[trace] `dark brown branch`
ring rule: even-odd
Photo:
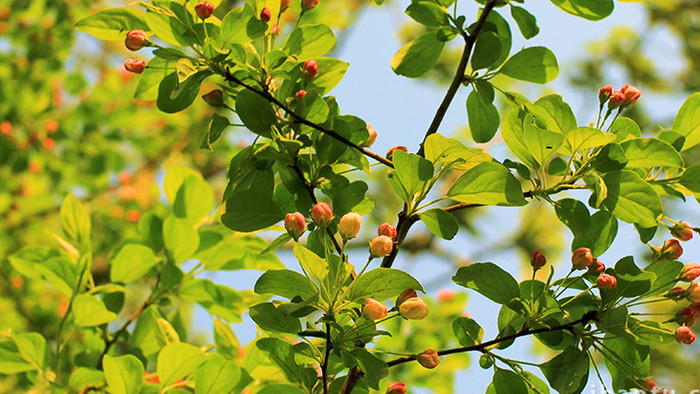
[[[224,76],[226,80],[233,82],[253,92],[278,106],[298,122],[313,128],[336,139],[337,140],[353,148],[366,156],[371,158],[393,169],[393,163],[384,157],[374,152],[368,150],[342,136],[336,132],[310,121],[294,112],[286,105],[267,92],[258,89],[248,84],[231,74],[230,71],[226,70]]]
[[[328,363],[332,346],[331,339],[331,326],[329,323],[325,323],[326,327],[325,346],[325,352],[323,361],[320,367],[322,374],[323,393],[328,394],[328,387],[327,383],[328,377]]]
[[[116,342],[121,335],[125,332],[129,325],[135,321],[143,312],[147,308],[151,305],[146,301],[140,308],[136,310],[124,324],[121,328],[117,330],[112,338],[106,343],[105,347],[98,360],[97,368],[100,369],[102,368],[103,359],[110,349]]]

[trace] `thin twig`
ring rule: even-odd
[[[105,347],[98,360],[97,368],[100,369],[102,368],[103,359],[110,349],[116,342],[120,336],[124,333],[131,323],[135,321],[143,312],[150,305],[147,300],[140,308],[136,310],[120,329],[118,329],[110,340],[106,343]]]
[[[321,365],[322,376],[323,392],[324,394],[328,394],[328,384],[327,386],[328,374],[327,370],[328,368],[328,361],[330,356],[330,352],[332,347],[331,340],[331,326],[329,323],[325,323],[326,327],[325,350],[324,358]]]

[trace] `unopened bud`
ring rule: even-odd
[[[306,223],[304,215],[299,212],[295,212],[286,214],[284,222],[285,222],[285,228],[290,235],[296,240],[305,232],[306,228]]]
[[[282,12],[286,10],[291,4],[291,0],[281,0],[280,3],[280,12]]]
[[[401,293],[397,298],[394,304],[398,307],[399,306],[408,299],[417,297],[417,292],[413,289],[407,289]]]
[[[260,14],[260,20],[264,22],[269,22],[272,16],[272,14],[269,8],[265,7],[266,8],[263,8]]]
[[[389,150],[386,154],[386,158],[390,160],[391,160],[395,151],[400,150],[405,152],[409,152],[408,151],[407,147],[403,146],[396,146],[389,149]]]
[[[393,241],[389,237],[385,236],[377,236],[370,241],[370,254],[374,257],[384,257],[390,255],[392,251],[393,247]]]
[[[376,140],[378,134],[371,124],[366,124],[366,128],[369,134],[369,138],[361,145],[364,147],[370,147],[373,145]]]
[[[12,131],[13,127],[11,123],[8,121],[2,121],[4,122],[0,123],[0,133],[6,135],[10,135]]]
[[[302,67],[302,69],[308,80],[310,80],[314,78],[317,74],[319,70],[319,68],[318,64],[316,60],[311,59],[306,61]]]
[[[420,365],[428,369],[433,369],[438,366],[441,360],[436,350],[432,349],[428,349],[421,353],[417,356],[417,360]]]
[[[367,298],[364,305],[362,310],[365,317],[370,320],[377,320],[385,318],[388,314],[388,310],[386,306],[382,303],[375,299],[371,298]]]
[[[540,250],[536,249],[531,252],[530,255],[531,266],[535,269],[533,270],[538,270],[543,267],[546,263],[547,261],[545,256]]]
[[[617,285],[617,280],[614,276],[607,274],[604,273],[599,275],[597,279],[597,283],[598,287],[606,289],[614,289]]]
[[[200,18],[204,20],[209,18],[213,13],[215,9],[214,5],[211,3],[207,1],[203,1],[198,3],[195,5],[195,11],[199,18]]]
[[[613,90],[612,86],[608,84],[601,87],[598,94],[599,101],[601,105],[608,101],[608,100],[612,94]]]
[[[331,207],[327,203],[323,202],[319,202],[313,206],[312,210],[311,215],[314,221],[318,224],[322,226],[327,226],[331,221],[333,217],[333,213]]]
[[[387,389],[386,394],[405,394],[407,391],[405,384],[401,382],[397,382],[390,385]]]
[[[338,231],[343,238],[347,240],[356,237],[360,230],[362,221],[362,217],[358,213],[354,212],[349,212],[341,217],[338,227]]]
[[[700,274],[700,264],[696,263],[689,263],[684,266],[681,272],[680,280],[687,282],[693,282]]]
[[[281,32],[281,28],[280,28],[279,24],[274,24],[271,28],[270,32],[273,37],[279,36]]]
[[[429,313],[429,309],[427,305],[423,299],[418,297],[414,297],[406,300],[399,306],[399,311],[402,316],[407,319],[420,320],[424,319]]]
[[[625,100],[625,96],[622,92],[618,91],[614,91],[611,95],[608,103],[608,107],[610,110],[615,109],[619,107],[624,104]]]
[[[141,214],[139,211],[133,209],[126,212],[126,219],[130,222],[134,223],[139,221]]]
[[[690,305],[682,308],[677,312],[675,320],[679,325],[684,325],[691,327],[695,324],[696,318],[694,309]]]
[[[642,93],[638,88],[632,85],[626,84],[619,90],[624,96],[624,106],[633,105],[638,100]]]
[[[378,228],[378,235],[383,235],[388,237],[394,241],[396,240],[397,236],[397,232],[396,228],[392,225],[388,223],[382,223]]]
[[[639,387],[645,391],[647,392],[654,393],[658,392],[658,388],[656,384],[652,379],[648,378],[644,378],[639,381]]]
[[[682,299],[685,298],[686,294],[686,289],[682,287],[678,286],[675,286],[677,287],[674,287],[667,293],[667,297],[677,301]]]
[[[671,235],[681,241],[687,241],[693,238],[693,231],[691,227],[688,223],[684,222],[679,222],[681,223],[676,224],[670,228]]]
[[[696,334],[687,326],[680,326],[675,332],[675,336],[676,340],[682,343],[689,345],[693,343],[696,339]]]
[[[665,241],[661,249],[661,254],[660,259],[666,259],[675,260],[679,258],[683,253],[683,249],[680,244],[678,240],[674,239]]]
[[[302,10],[305,11],[309,11],[313,9],[318,5],[319,1],[320,0],[302,0],[301,2]]]
[[[125,40],[125,44],[126,48],[132,51],[136,51],[146,46],[148,42],[148,38],[146,34],[141,30],[135,29],[137,30],[132,30],[127,33]]]
[[[572,263],[574,268],[580,270],[588,268],[593,262],[594,258],[590,249],[588,248],[582,247],[577,249],[576,249],[572,255]]]
[[[47,137],[42,142],[43,147],[48,150],[53,150],[55,147],[55,140],[49,137]]]
[[[606,268],[604,264],[597,259],[594,259],[592,264],[588,267],[589,271],[589,273],[598,274],[604,272]]]
[[[125,69],[130,72],[138,74],[142,73],[144,70],[146,65],[145,61],[141,59],[132,58],[125,60],[124,67]]]
[[[691,283],[687,290],[686,289],[685,297],[692,301],[692,302],[696,303],[700,302],[700,285],[697,283]]]
[[[208,104],[215,107],[222,107],[223,105],[223,93],[220,89],[215,89],[201,96],[204,101]]]
[[[300,90],[295,93],[295,101],[297,102],[301,102],[305,96],[306,96],[307,92],[306,90]]]

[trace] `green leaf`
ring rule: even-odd
[[[449,26],[449,14],[445,8],[435,3],[428,1],[418,1],[413,3],[406,9],[405,13],[415,21],[425,26],[430,27],[437,28],[445,26]]]
[[[62,203],[60,212],[63,232],[69,240],[77,245],[81,245],[90,240],[90,231],[91,225],[89,213],[83,204],[74,197],[73,194],[68,194]]]
[[[577,127],[577,122],[574,114],[570,106],[564,101],[560,95],[556,94],[550,94],[537,100],[529,109],[532,110],[534,115],[542,120],[546,129],[564,134]]]
[[[335,36],[330,28],[322,23],[315,25],[306,25],[300,26],[294,29],[285,40],[282,50],[288,54],[297,58],[297,60],[304,61],[322,56],[329,52],[336,44],[336,40]]]
[[[271,270],[264,273],[259,277],[255,284],[254,291],[258,294],[270,294],[282,296],[290,300],[298,296],[306,299],[318,293],[318,291],[306,277],[294,271],[286,270]]]
[[[7,375],[12,375],[34,370],[38,368],[36,366],[27,362],[17,354],[17,350],[13,343],[5,342],[0,345],[0,374]]]
[[[625,141],[620,144],[628,161],[626,168],[640,168],[663,167],[682,168],[684,164],[680,154],[668,143],[659,139],[653,138],[638,138]]]
[[[452,329],[455,336],[460,344],[465,347],[473,346],[481,343],[484,335],[484,330],[474,319],[467,317],[459,317],[452,321]]]
[[[577,394],[582,391],[588,379],[589,365],[589,360],[586,353],[574,347],[568,347],[561,353],[550,360],[540,365],[540,369],[552,387],[562,394]]]
[[[449,139],[439,134],[435,133],[430,135],[426,140],[424,145],[425,157],[436,165],[440,163],[453,163],[455,169],[466,170],[481,162],[492,161],[492,157],[484,152],[480,149],[471,147],[467,147],[455,139]]]
[[[612,387],[615,392],[624,392],[637,388],[639,384],[628,375],[645,377],[650,375],[650,367],[649,346],[641,346],[628,339],[619,337],[605,337],[604,357],[605,365],[611,376],[612,380]],[[619,361],[624,359],[624,364]]]
[[[29,333],[26,333],[14,335],[13,338],[15,344],[21,357],[31,365],[39,369],[44,369],[48,363],[50,354],[46,340],[41,334],[33,332]]]
[[[514,298],[520,297],[520,290],[517,281],[507,272],[498,266],[492,263],[476,263],[460,268],[452,279],[458,285],[475,290],[487,298],[499,304],[506,304]]]
[[[116,357],[105,355],[103,359],[103,363],[105,378],[110,391],[115,394],[128,394],[140,392],[142,385],[144,371],[144,367],[140,360],[132,355],[127,355]]]
[[[105,384],[105,375],[103,371],[92,368],[84,367],[77,367],[71,372],[68,384],[71,389],[78,391],[88,386],[100,386]]]
[[[474,51],[471,60],[471,65],[474,70],[495,68],[502,63],[501,40],[496,31],[482,31],[477,37],[474,46]]]
[[[562,10],[572,15],[580,17],[588,20],[595,21],[600,20],[608,16],[612,13],[614,6],[612,0],[549,0],[555,5]]]
[[[163,222],[163,237],[166,248],[176,263],[183,262],[192,256],[199,246],[199,235],[190,222],[186,219],[170,216]]]
[[[166,346],[158,353],[156,369],[162,388],[169,386],[177,380],[182,379],[194,373],[201,364],[205,362],[206,357],[200,348],[186,343],[174,343]]]
[[[700,193],[700,164],[697,164],[687,168],[683,173],[680,178],[680,184],[687,188],[691,191],[695,193]]]
[[[319,124],[323,123],[327,120],[329,112],[328,106],[323,98],[318,94],[314,92],[308,92],[301,102],[297,104],[295,111],[297,115],[301,116],[311,122]]]
[[[196,177],[187,177],[177,192],[173,206],[173,211],[176,217],[183,218],[195,225],[208,216],[210,213],[214,204],[214,192],[207,182],[200,178]]]
[[[270,136],[272,126],[277,123],[277,116],[269,101],[255,93],[246,89],[237,94],[235,108],[237,113],[242,122],[251,132],[268,137]]]
[[[525,39],[529,39],[537,35],[540,30],[537,24],[536,18],[526,10],[524,8],[515,6],[511,2],[511,15],[516,22],[522,34]]]
[[[134,99],[138,100],[151,101],[157,99],[159,85],[163,79],[175,71],[175,61],[164,59],[157,57],[153,57],[147,64],[144,70],[140,75],[138,79],[138,84],[134,93]]]
[[[226,208],[225,212],[221,217],[222,223],[227,227],[235,231],[250,232],[260,230],[271,226],[280,221],[284,218],[284,214],[273,200],[264,193],[254,190],[241,190],[233,193],[226,201]]]
[[[82,19],[75,23],[74,27],[81,32],[90,34],[96,38],[101,40],[118,41],[124,40],[128,31],[137,29],[148,32],[149,28],[144,19],[144,13],[130,8],[121,7],[101,10]]]
[[[700,92],[696,92],[687,98],[686,100],[679,110],[674,120],[673,126],[673,130],[685,137],[685,142],[682,149],[684,151],[700,143]]]
[[[222,134],[224,130],[231,126],[229,119],[225,117],[214,113],[210,122],[208,126],[207,131],[201,144],[200,143],[200,148],[204,149],[208,149],[213,151],[212,145],[215,141],[219,139]]]
[[[316,77],[307,83],[307,90],[312,90],[308,88],[314,88],[319,95],[324,95],[331,91],[342,79],[349,67],[349,63],[333,58],[324,57],[316,59],[319,67],[319,71]]]
[[[226,359],[222,356],[218,354],[211,354],[203,364],[198,367],[195,373],[195,385],[197,394],[213,394],[233,392],[241,376],[241,369],[232,361]]]
[[[389,372],[387,364],[379,358],[365,349],[360,348],[356,348],[350,353],[354,356],[358,366],[365,374],[364,379],[368,386],[376,390],[379,390],[379,381],[388,375]]]
[[[617,233],[618,225],[617,219],[607,211],[601,210],[590,216],[590,225],[584,233],[576,234],[572,244],[572,251],[582,247],[586,247],[590,248],[594,256],[600,256],[608,249],[614,240]]]
[[[215,318],[213,319],[214,331],[214,342],[216,346],[217,353],[225,356],[229,358],[239,357],[237,351],[240,346],[237,336],[231,328],[229,324],[221,320]]]
[[[391,61],[391,66],[396,74],[410,78],[417,78],[424,74],[433,68],[445,44],[443,41],[438,40],[436,32],[429,32],[422,35],[417,39],[406,44],[395,54]]]
[[[232,48],[233,44],[243,44],[249,41],[254,37],[262,34],[257,23],[252,19],[255,19],[253,8],[247,5],[244,7],[239,7],[234,9],[227,13],[221,23],[221,37],[223,38],[222,45],[223,48]]]
[[[474,89],[469,95],[466,102],[467,112],[470,132],[475,142],[480,143],[484,143],[490,141],[497,131],[500,124],[500,118],[498,110],[493,103],[485,101],[483,97]]]
[[[293,250],[295,256],[298,260],[304,272],[310,275],[320,282],[324,280],[328,274],[329,270],[329,265],[326,261],[304,246],[299,243],[294,243]]]
[[[178,22],[173,17],[164,14],[155,9],[156,6],[151,6],[154,7],[154,11],[143,14],[143,18],[146,22],[150,30],[162,40],[171,45],[182,47],[186,47],[191,45],[194,43],[193,36],[183,24]],[[168,10],[164,12],[173,12]]]
[[[523,123],[523,142],[537,165],[532,168],[536,169],[545,164],[550,157],[555,154],[566,138],[563,134],[556,133],[542,128],[537,125],[533,115],[527,114]]]
[[[492,384],[493,386],[493,393],[498,394],[528,394],[528,389],[525,383],[521,377],[512,371],[496,368],[496,373],[495,371]]]
[[[628,329],[635,337],[635,343],[640,345],[655,346],[672,343],[675,341],[674,332],[662,323],[655,321],[642,321],[630,316],[628,320]]]
[[[164,192],[166,197],[171,204],[174,204],[177,193],[187,177],[195,177],[203,180],[201,174],[191,168],[177,165],[169,167],[165,175],[163,183]]]
[[[625,117],[618,117],[612,124],[609,131],[617,136],[617,142],[622,142],[629,138],[641,137],[641,130],[638,124],[633,120],[629,118]]]
[[[256,342],[257,348],[267,355],[269,359],[275,363],[282,371],[289,382],[299,382],[301,373],[301,369],[296,363],[294,354],[295,354],[293,346],[286,342],[276,338],[262,338]]]
[[[199,92],[202,81],[212,73],[211,70],[206,69],[195,72],[182,83],[178,83],[178,76],[176,72],[165,77],[160,83],[158,89],[158,94],[156,102],[158,109],[166,113],[174,113],[179,112],[189,107],[197,97]]]
[[[438,237],[449,240],[453,239],[459,229],[458,222],[452,214],[438,208],[434,208],[421,213],[420,214],[420,218],[428,229],[430,231]]]
[[[486,18],[487,23],[483,26],[482,31],[479,36],[488,32],[495,32],[500,41],[499,50],[494,52],[499,52],[499,56],[489,67],[489,69],[495,69],[506,61],[509,55],[512,44],[512,36],[509,23],[496,11],[492,10]],[[484,48],[484,52],[488,49]]]
[[[657,226],[656,218],[663,213],[663,207],[660,198],[654,189],[640,177],[636,172],[623,171],[608,172],[603,178],[608,190],[608,197],[603,201],[603,205],[611,211],[613,215],[622,220],[629,223],[634,223],[646,228]]]
[[[85,294],[81,294],[76,297],[73,304],[74,322],[78,327],[90,327],[105,324],[113,321],[117,318],[117,314],[110,311],[105,307],[105,304],[96,297]]]
[[[150,271],[157,263],[157,259],[151,248],[138,244],[125,244],[119,251],[115,257],[111,260],[110,277],[113,282],[124,283],[129,283],[138,280]]]
[[[684,265],[684,264],[678,261],[662,261],[659,263],[653,263],[644,269],[644,270],[655,274],[656,278],[652,284],[650,292],[646,295],[651,296],[664,293],[672,289],[676,283],[675,279],[679,277]]]
[[[502,205],[521,206],[527,203],[524,199],[521,186],[517,179],[510,172],[507,168],[497,163],[491,162],[485,162],[477,165],[463,174],[448,191],[447,196],[457,201],[468,203],[487,205]]]
[[[348,297],[351,301],[362,302],[367,298],[374,298],[379,301],[383,301],[390,298],[397,296],[405,290],[412,289],[424,291],[420,283],[408,273],[397,269],[387,268],[376,268],[365,273],[356,279]]]
[[[394,167],[397,179],[409,196],[413,196],[417,193],[422,191],[434,174],[434,168],[432,163],[428,160],[418,155],[408,153],[401,151],[395,151],[393,157]]]
[[[244,301],[243,297],[236,291],[225,285],[218,285],[207,279],[191,279],[184,282],[178,290],[178,293],[185,301],[196,302],[212,314],[216,315],[230,322],[238,322],[242,321],[241,314],[247,310],[247,306]]]
[[[554,206],[557,217],[571,230],[573,235],[577,237],[584,235],[590,227],[591,223],[589,211],[583,203],[575,199],[569,198],[565,198],[555,202]]]
[[[273,303],[261,303],[251,307],[249,313],[252,320],[262,329],[266,331],[285,333],[296,333],[301,331],[301,324],[299,319],[285,314],[278,310]]]
[[[566,140],[562,152],[567,155],[571,155],[576,152],[580,151],[605,145],[616,140],[616,136],[610,133],[606,133],[590,127],[577,127],[569,130],[566,134]]]
[[[553,80],[557,77],[559,72],[558,63],[556,58],[552,51],[544,47],[530,47],[522,50],[514,55],[501,67],[500,72],[501,73],[515,79],[536,83],[544,84]]]

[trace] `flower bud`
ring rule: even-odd
[[[682,308],[677,312],[675,320],[678,324],[683,325],[691,327],[695,324],[696,318],[694,309],[690,305]]]
[[[374,143],[376,140],[377,136],[377,132],[373,127],[371,124],[366,124],[366,128],[369,134],[369,138],[361,145],[364,147],[371,147]]]
[[[696,334],[687,326],[680,326],[675,332],[675,336],[676,340],[682,343],[689,345],[694,342],[696,338]]]
[[[687,282],[693,282],[700,274],[700,264],[696,263],[689,263],[684,266],[681,272],[680,280]]]
[[[626,84],[619,90],[624,96],[624,101],[623,105],[626,106],[632,105],[638,100],[641,95],[641,91],[636,87],[632,85]]]
[[[545,256],[540,250],[536,249],[531,252],[530,255],[531,266],[535,269],[533,270],[538,270],[543,267],[546,263],[547,261]]]
[[[198,3],[195,5],[195,11],[199,18],[200,18],[204,20],[209,18],[213,13],[215,9],[214,5],[211,3],[207,1],[203,1]]]
[[[311,215],[314,221],[321,226],[327,226],[331,221],[333,217],[333,213],[330,206],[324,202],[319,202],[313,206],[312,210]]]
[[[436,295],[438,300],[441,301],[450,301],[454,299],[456,294],[452,289],[446,288],[442,288],[438,290]]]
[[[204,101],[208,104],[215,107],[222,107],[223,105],[223,93],[220,89],[215,89],[201,96]]]
[[[425,318],[429,313],[429,309],[427,305],[423,299],[418,297],[413,297],[404,301],[399,307],[399,311],[402,316],[407,319],[421,320]]]
[[[319,70],[318,64],[316,60],[311,59],[306,61],[302,67],[302,69],[308,80],[310,80],[314,78],[317,74]]]
[[[55,147],[55,142],[52,138],[48,137],[42,141],[42,145],[43,145],[45,149],[49,150],[53,150]]]
[[[319,1],[320,0],[301,0],[301,4],[303,12],[304,11],[309,11],[313,9],[318,5]]]
[[[681,241],[687,241],[693,238],[693,231],[691,227],[688,223],[684,222],[679,222],[681,223],[676,224],[670,228],[671,235]]]
[[[589,248],[583,247],[576,249],[572,255],[572,263],[574,268],[580,270],[588,268],[593,262],[594,258]]]
[[[408,299],[417,297],[417,292],[413,289],[408,289],[404,291],[396,298],[395,304],[397,307],[399,306]]]
[[[291,4],[291,0],[281,0],[280,5],[280,12],[282,12],[286,10],[290,5]]]
[[[685,297],[692,301],[692,302],[696,303],[700,302],[700,285],[697,284],[699,283],[691,283],[691,284],[688,288],[685,293]]]
[[[625,99],[625,95],[622,92],[618,91],[614,91],[611,95],[608,103],[608,107],[610,110],[615,109],[619,107],[624,104]]]
[[[388,310],[386,306],[382,303],[372,298],[367,298],[363,307],[362,311],[364,316],[370,320],[377,320],[385,318],[388,314]]]
[[[372,239],[370,243],[370,254],[374,257],[384,257],[390,255],[392,251],[393,247],[393,241],[389,237],[381,235],[383,236],[378,236]]]
[[[0,123],[0,133],[6,135],[10,135],[12,131],[13,127],[11,123],[8,121],[2,121],[4,122]]]
[[[124,64],[124,68],[128,71],[134,73],[139,74],[143,72],[146,65],[144,60],[140,59],[132,58],[126,60]]]
[[[604,272],[606,268],[604,264],[597,259],[594,259],[592,264],[588,266],[589,272],[589,273],[598,274]]]
[[[305,232],[306,228],[306,223],[304,215],[299,212],[295,212],[286,214],[284,222],[285,222],[285,228],[289,234],[296,240]]]
[[[386,157],[387,159],[391,160],[393,156],[393,154],[396,150],[400,150],[405,152],[409,152],[408,151],[407,147],[403,146],[397,146],[390,148],[388,152],[387,150]]]
[[[654,393],[658,392],[658,388],[656,384],[652,379],[648,378],[644,378],[639,381],[639,388],[640,388],[648,392],[652,392]]]
[[[599,275],[597,279],[597,283],[598,287],[606,289],[614,289],[617,285],[617,281],[615,277],[611,275],[603,273]]]
[[[123,171],[118,174],[118,180],[119,184],[124,185],[128,185],[132,183],[133,181],[133,176],[130,172],[126,171]]]
[[[358,213],[354,212],[349,212],[341,217],[338,227],[339,232],[342,237],[347,240],[356,237],[359,232],[361,227],[362,219]]]
[[[686,291],[683,287],[677,286],[671,289],[666,295],[666,297],[673,299],[677,301],[682,299],[686,297]]]
[[[307,93],[308,92],[304,90],[300,90],[295,93],[295,101],[297,102],[301,102],[306,95]]]
[[[396,228],[392,225],[388,223],[382,223],[378,228],[378,235],[383,235],[388,237],[394,241],[396,240],[397,236],[397,232]]]
[[[700,315],[700,302],[697,302],[692,304],[690,306],[694,311],[696,315]]]
[[[265,7],[266,8],[263,8],[260,14],[260,20],[264,22],[269,22],[272,16],[272,14],[269,8]]]
[[[601,105],[608,101],[608,100],[612,94],[613,90],[612,86],[608,84],[601,87],[598,94],[599,101]]]
[[[281,31],[279,24],[274,24],[271,28],[270,32],[273,37],[279,36]]]
[[[127,211],[126,216],[127,221],[134,223],[139,221],[141,214],[140,212],[134,209]]]
[[[661,251],[661,259],[666,259],[675,260],[679,258],[683,253],[683,249],[680,244],[678,240],[674,239],[665,241],[663,245]]]
[[[132,51],[137,51],[142,48],[146,46],[148,42],[148,38],[146,34],[141,30],[135,29],[137,30],[132,30],[127,33],[125,40],[125,44],[126,48]]]
[[[386,392],[386,394],[405,394],[407,391],[405,384],[401,382],[396,382],[389,386]]]
[[[417,360],[420,365],[428,369],[433,369],[438,366],[441,360],[436,350],[432,349],[428,349],[421,353],[417,356]]]

